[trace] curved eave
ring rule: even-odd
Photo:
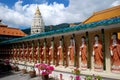
[[[110,28],[110,26],[108,27],[107,25],[117,24],[120,23],[120,17],[116,17],[114,18],[109,19],[105,20],[102,20],[97,22],[87,23],[89,24],[84,24],[77,26],[67,28],[61,29],[55,31],[43,32],[38,34],[34,34],[32,35],[19,38],[14,39],[1,42],[0,44],[7,44],[19,42],[31,40],[39,39],[42,38],[40,39],[53,36],[64,35],[70,33],[75,33],[79,31],[80,32],[86,31],[87,30],[88,31],[96,29],[105,28]]]

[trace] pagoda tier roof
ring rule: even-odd
[[[115,6],[111,8],[110,8],[100,11],[93,13],[93,15],[84,21],[83,24],[94,22],[102,20],[109,19],[115,17],[120,16],[120,5],[116,6]]]
[[[77,26],[66,28],[53,31],[38,33],[40,34],[35,34],[23,37],[14,39],[1,42],[0,44],[8,44],[13,43],[26,41],[30,41],[31,40],[32,41],[33,40],[45,38],[49,37],[53,37],[57,35],[57,36],[61,36],[69,33],[72,34],[76,32],[83,32],[91,30],[93,31],[95,29],[109,29],[110,27],[110,25],[114,25],[118,24],[117,27],[120,27],[118,26],[120,23],[120,17],[113,17],[115,18],[105,19],[107,20],[102,20],[95,22],[88,23],[86,24],[82,24]]]

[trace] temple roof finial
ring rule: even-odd
[[[36,15],[41,15],[38,5],[37,4],[37,8],[35,14]]]

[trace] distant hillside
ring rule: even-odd
[[[70,27],[70,24],[68,23],[64,23],[57,25],[53,25],[45,26],[45,32],[51,31],[55,30],[62,29]],[[29,35],[30,35],[31,28],[27,28],[27,29],[22,30],[23,32]],[[73,23],[73,24],[77,25],[75,24],[81,24],[79,23]]]
[[[55,25],[45,26],[45,32],[56,30],[65,28],[69,27],[69,24],[67,23],[62,23],[64,24]]]
[[[31,28],[26,28],[28,29],[23,29],[22,31],[27,34],[30,35],[31,31]]]

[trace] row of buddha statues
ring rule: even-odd
[[[63,39],[60,39],[59,44],[59,45],[57,48],[53,42],[51,42],[51,46],[49,47],[46,45],[45,47],[45,43],[43,46],[37,47],[39,46],[34,47],[34,50],[32,46],[16,49],[15,47],[12,51],[13,51],[13,57],[16,61],[17,59],[20,60],[24,60],[29,61],[31,62],[32,60],[36,63],[39,59],[41,64],[42,63],[53,64],[57,66],[62,65],[63,65],[63,61],[65,65],[63,66],[73,66],[74,68],[75,60],[75,56],[76,50],[75,52],[76,48],[75,45],[75,41],[73,37],[70,40],[70,45],[68,47],[68,51],[66,51],[65,44],[65,42],[63,45],[62,40]],[[110,58],[111,62],[110,65],[111,63],[111,71],[120,73],[120,41],[117,37],[117,33],[113,33],[112,35],[112,39],[111,39],[109,47],[109,51],[111,56]],[[98,35],[95,35],[94,38],[94,42],[92,46],[92,55],[94,59],[94,70],[99,71],[103,71],[104,60],[103,59],[103,49],[102,42],[100,40]],[[85,36],[82,36],[81,40],[81,44],[79,50],[79,54],[80,58],[78,59],[81,59],[80,62],[79,61],[82,70],[86,70],[88,69],[87,65],[88,67],[88,62],[87,62],[88,60],[86,38]],[[19,50],[19,55],[18,53]]]

